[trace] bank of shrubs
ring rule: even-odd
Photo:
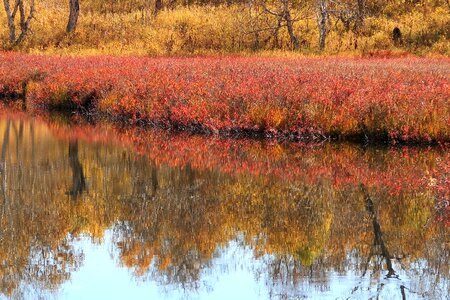
[[[400,58],[394,59],[347,59],[210,57],[188,58],[117,58],[109,57],[67,58],[31,56],[10,53],[1,55],[0,70],[0,95],[25,93],[27,106],[38,108],[67,108],[98,113],[127,122],[143,124],[148,123],[164,127],[218,134],[248,134],[295,139],[321,139],[330,137],[371,141],[376,140],[396,142],[450,142],[450,85],[448,74],[450,59],[436,59]]]

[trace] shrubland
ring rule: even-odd
[[[90,57],[80,58],[37,56],[8,53],[1,55],[0,74],[1,79],[0,92],[4,97],[24,97],[28,107],[43,109],[77,109],[85,112],[101,114],[113,119],[138,124],[151,124],[160,127],[223,135],[246,134],[295,140],[335,138],[363,141],[418,142],[450,142],[450,92],[448,72],[450,65],[449,59],[396,58],[392,59],[307,58],[208,57],[188,58]]]

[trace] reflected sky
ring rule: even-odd
[[[410,299],[420,299],[424,297],[407,289],[411,284],[410,276],[404,270],[398,271],[399,279],[383,279],[377,283],[383,285],[382,291],[378,291],[376,286],[370,284],[372,275],[370,271],[363,278],[351,270],[343,274],[331,272],[326,288],[320,287],[323,283],[321,278],[305,278],[304,286],[300,289],[297,285],[277,283],[272,290],[268,290],[265,284],[270,280],[264,272],[264,266],[275,258],[269,255],[259,258],[255,258],[251,249],[242,245],[239,241],[232,241],[217,253],[217,257],[213,259],[210,268],[202,273],[202,281],[195,290],[184,289],[171,285],[165,285],[151,278],[138,280],[131,275],[128,269],[115,262],[110,256],[109,247],[115,247],[106,242],[99,245],[94,245],[89,238],[84,238],[77,242],[76,247],[80,247],[86,255],[83,267],[78,271],[73,273],[72,279],[63,285],[59,293],[55,293],[51,296],[58,299],[122,299],[126,298],[141,299],[251,299],[284,298],[287,289],[291,291],[291,298],[300,299],[368,299],[374,295],[378,295],[382,299],[402,299],[401,286],[405,286],[405,298]],[[426,262],[421,260],[418,270],[426,268]],[[112,232],[108,231],[105,236],[106,240],[110,240]],[[440,287],[444,296],[446,284]]]
[[[115,127],[110,124],[89,124],[80,119],[51,115],[30,118],[20,114],[4,113],[0,118],[1,166],[0,215],[0,298],[11,299],[256,299],[366,299],[373,297],[384,299],[445,299],[449,286],[449,233],[448,204],[449,152],[443,148],[366,148],[344,144],[304,145],[244,140],[232,140],[175,134],[159,131]]]

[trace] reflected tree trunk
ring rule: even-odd
[[[1,194],[3,199],[2,212],[1,216],[0,221],[2,224],[4,218],[7,204],[6,187],[7,186],[6,179],[6,156],[7,150],[9,146],[10,135],[11,121],[9,120],[8,119],[7,123],[3,137],[3,141],[2,148],[0,165],[1,181],[0,185],[1,189]],[[3,236],[5,232],[1,231],[0,230],[0,235]]]
[[[1,181],[1,187],[2,193],[6,201],[6,156],[9,145],[10,135],[11,121],[9,120],[8,119],[7,123],[3,137],[3,141],[2,148],[0,165]]]
[[[30,133],[31,147],[31,167],[34,174],[36,171],[36,152],[35,137],[34,120],[31,120],[29,129]],[[31,200],[32,205],[31,209],[32,213],[31,219],[34,220],[35,216],[35,197],[32,197]],[[35,185],[35,183],[37,176],[33,176],[33,178],[31,183],[31,187],[34,191]]]
[[[157,167],[155,163],[153,161],[152,163],[151,175],[152,191],[152,196],[153,198],[156,194],[157,190],[159,186],[157,174]]]
[[[1,156],[1,160],[2,166],[3,166],[6,160],[6,154],[9,144],[10,131],[11,125],[11,121],[9,120],[8,119],[4,134],[3,138],[2,151]]]
[[[23,162],[23,135],[24,127],[23,120],[20,120],[18,130],[16,126],[13,122],[13,127],[15,135],[16,141],[16,157],[18,165],[18,180],[22,182]]]
[[[34,125],[34,121],[33,119],[30,123],[30,129],[31,147],[31,154],[32,164],[34,167],[36,158],[35,135]]]
[[[134,179],[133,182],[133,191],[132,193],[133,199],[141,199],[146,201],[153,199],[156,195],[157,191],[159,187],[158,174],[158,170],[156,165],[154,161],[148,161],[148,159],[144,157],[139,163],[142,163],[142,165],[148,165],[150,170],[149,170],[151,179],[147,174],[149,173],[145,172],[144,174],[140,173],[138,168],[134,169],[137,172],[133,174]]]
[[[392,262],[392,257],[389,252],[387,247],[383,239],[383,234],[375,211],[374,204],[365,185],[361,184],[360,186],[364,196],[365,204],[366,209],[372,222],[373,231],[374,235],[374,241],[373,243],[374,247],[379,247],[381,251],[382,256],[386,262],[386,266],[388,270],[387,278],[396,278],[397,276],[393,267]]]
[[[78,141],[70,141],[69,144],[69,160],[70,166],[72,170],[72,188],[69,192],[70,195],[75,197],[81,194],[85,190],[86,186],[85,179],[82,166],[79,160],[78,149]]]

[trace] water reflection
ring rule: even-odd
[[[4,297],[23,298],[73,296],[71,292],[80,276],[90,279],[101,278],[111,282],[126,270],[127,278],[141,285],[126,285],[126,294],[137,296],[143,286],[165,291],[163,297],[211,297],[221,291],[224,297],[250,286],[255,287],[247,294],[237,294],[246,298],[357,297],[439,298],[447,296],[449,277],[448,199],[449,155],[445,149],[400,148],[396,149],[363,148],[347,145],[291,145],[243,140],[225,140],[101,125],[96,126],[73,120],[77,125],[68,125],[64,119],[49,116],[32,119],[4,113],[0,122],[1,145],[0,224],[0,292]],[[85,272],[97,264],[89,256],[100,255],[106,262],[94,273]],[[96,295],[97,291],[87,289],[84,295]]]

